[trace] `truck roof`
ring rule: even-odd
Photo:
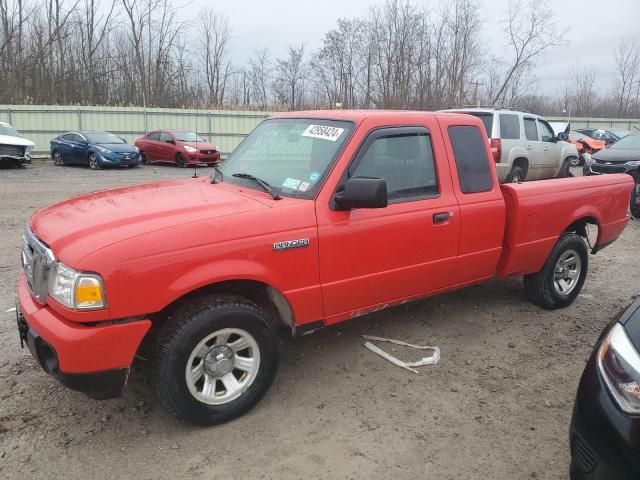
[[[352,121],[358,124],[367,118],[377,118],[388,119],[413,117],[436,116],[440,116],[445,115],[449,117],[453,115],[463,116],[459,113],[451,112],[438,112],[405,110],[388,110],[374,109],[366,110],[318,110],[302,111],[286,112],[275,114],[270,118],[316,118],[330,120]],[[465,114],[464,119],[468,122],[468,118]]]

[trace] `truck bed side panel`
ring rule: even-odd
[[[594,247],[595,251],[612,242],[622,233],[629,219],[627,214],[631,189],[633,182],[630,176],[622,174],[559,179],[519,184],[507,184],[502,186],[507,209],[507,217],[504,252],[497,273],[502,277],[533,273],[540,270],[560,235],[576,221],[587,219],[598,226],[598,237]]]

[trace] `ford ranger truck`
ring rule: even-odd
[[[523,276],[526,295],[533,303],[548,309],[566,307],[574,301],[586,280],[589,256],[616,240],[628,222],[627,210],[632,181],[628,175],[612,175],[499,185],[482,121],[469,115],[446,113],[363,111],[315,111],[280,114],[262,122],[209,178],[180,179],[148,183],[82,195],[43,208],[32,215],[25,230],[17,308],[20,337],[43,368],[67,386],[99,399],[117,397],[126,385],[132,361],[141,348],[149,352],[154,387],[163,406],[180,419],[200,425],[217,424],[242,415],[259,402],[274,379],[278,363],[277,331],[282,326],[296,336],[390,306],[498,278]],[[587,227],[597,230],[597,239],[588,245]]]

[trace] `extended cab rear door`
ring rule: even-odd
[[[329,189],[328,195],[319,197],[316,208],[318,221],[320,256],[320,276],[325,317],[328,324],[374,309],[380,306],[434,291],[450,285],[455,271],[460,229],[459,208],[451,187],[450,173],[442,138],[435,118],[412,115],[407,123],[397,127],[377,127],[373,122],[364,120],[351,143],[357,142],[359,146],[347,164],[342,164],[341,176]],[[390,202],[386,208],[343,211],[337,210],[330,200],[347,178],[359,176],[377,177],[386,179]]]
[[[505,202],[498,181],[495,168],[490,160],[491,156],[482,123],[468,116],[456,115],[440,115],[439,120],[448,154],[454,193],[460,206],[460,236],[457,266],[452,283],[456,285],[462,285],[490,278],[495,274],[502,252],[506,218]]]

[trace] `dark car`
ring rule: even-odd
[[[570,433],[571,457],[570,480],[628,480],[640,478],[640,299],[638,299],[617,319],[605,329],[595,347],[581,378],[574,407]]]
[[[631,193],[630,208],[632,213],[636,218],[640,217],[640,133],[635,133],[627,136],[603,150],[599,151],[591,156],[590,170],[589,174],[625,173],[632,176],[635,182],[634,187]]]
[[[604,141],[606,145],[610,145],[625,137],[631,133],[629,130],[627,130],[616,128],[608,128],[604,129],[600,128],[584,128],[576,130],[579,132],[591,138]]]
[[[135,144],[139,149],[144,163],[153,163],[157,162],[172,163],[180,167],[203,164],[214,166],[220,163],[221,155],[217,147],[196,133],[183,130],[155,130],[136,140]]]
[[[125,166],[134,167],[140,165],[141,160],[137,147],[131,145],[117,135],[109,132],[99,131],[79,131],[64,133],[50,141],[51,156],[57,166],[68,164],[77,164],[86,165],[95,170],[105,167]]]

